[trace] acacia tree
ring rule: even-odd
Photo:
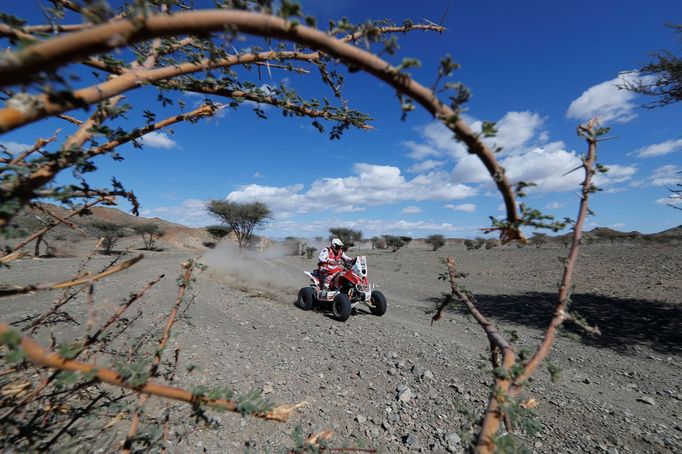
[[[45,147],[55,140],[41,139],[17,157],[4,157],[0,186],[1,193],[0,227],[6,227],[21,208],[40,196],[62,199],[127,196],[136,208],[136,198],[116,180],[111,189],[96,190],[87,185],[83,175],[94,169],[93,157],[107,155],[120,160],[116,148],[152,132],[181,121],[194,121],[247,100],[274,105],[288,115],[313,117],[313,125],[322,132],[326,129],[319,119],[337,122],[328,133],[333,140],[350,127],[367,128],[367,116],[347,108],[340,91],[343,75],[329,67],[340,62],[352,72],[365,71],[397,91],[403,116],[420,105],[440,121],[482,161],[505,201],[506,219],[493,219],[488,232],[499,231],[502,242],[525,241],[520,227],[556,227],[552,220],[516,201],[525,183],[513,187],[484,138],[495,134],[494,124],[484,122],[482,134],[471,129],[459,115],[470,94],[464,85],[447,80],[458,66],[449,56],[441,60],[432,90],[412,79],[407,71],[419,62],[407,58],[393,65],[376,54],[393,55],[398,48],[394,39],[386,37],[389,33],[422,30],[442,31],[442,27],[408,21],[400,26],[374,22],[355,27],[346,20],[331,23],[328,31],[316,30],[314,18],[304,16],[299,7],[285,0],[276,11],[270,2],[215,1],[218,10],[188,11],[180,0],[137,1],[114,13],[104,2],[86,3],[84,7],[69,0],[51,0],[50,23],[33,25],[4,14],[0,35],[8,39],[13,50],[0,61],[0,85],[7,97],[6,106],[0,110],[0,134],[46,117],[58,117],[78,127],[55,151]],[[565,309],[570,278],[578,248],[574,240],[567,267],[568,284],[562,287],[557,314],[533,360],[524,365],[517,362],[512,348],[497,334],[490,322],[481,322],[491,342],[491,356],[495,365],[499,352],[503,354],[476,447],[482,452],[490,452],[499,441],[496,434],[501,420],[513,413],[511,407],[524,382],[548,354],[557,325],[569,317]],[[146,378],[133,382],[114,372],[69,359],[66,352],[49,354],[29,338],[19,336],[7,324],[0,324],[2,340],[17,358],[23,352],[30,361],[40,366],[95,374],[92,379],[134,389],[146,395],[156,394],[200,404],[214,404],[237,412],[232,394],[188,393],[160,388]],[[180,90],[227,98],[227,104],[217,104],[211,97],[197,110],[187,113],[183,110],[177,115],[158,121],[153,111],[145,111],[145,124],[130,131],[110,124],[132,108],[123,102],[122,93],[142,86],[159,90],[158,99],[163,106],[174,102],[170,92]],[[303,74],[307,70],[293,66],[293,60],[314,65],[342,107],[334,107],[325,100],[305,99],[283,86],[264,93],[254,81],[240,79],[230,67],[239,65],[246,69],[278,68]],[[151,377],[155,379],[162,352],[191,276],[192,263],[183,276],[178,297],[154,358]],[[101,82],[77,90],[68,85],[79,77],[64,70],[68,62],[90,66]],[[80,185],[49,186],[61,171],[74,169]],[[240,33],[265,37],[266,50],[250,43],[242,50],[236,49]],[[93,104],[98,106],[84,121],[67,116],[66,112]],[[589,126],[583,130],[593,152],[600,131]],[[576,231],[577,239],[586,211],[587,194],[593,188],[587,183]],[[77,12],[85,20],[63,25],[64,11]],[[273,413],[255,404],[246,412],[268,418]],[[453,295],[459,295],[455,281],[454,263],[448,262]],[[129,450],[138,424],[135,419],[124,447]],[[95,278],[74,279],[75,283],[92,287]],[[475,305],[460,298],[480,322]],[[585,164],[589,182],[593,154]],[[287,49],[286,41],[297,44],[293,51]],[[17,290],[29,293],[35,286]],[[266,114],[257,107],[256,114],[262,117]],[[56,34],[44,40],[44,32]],[[444,93],[450,102],[440,101]],[[514,375],[521,365],[521,375]],[[39,288],[62,288],[52,285]],[[95,138],[106,141],[102,146]]]
[[[425,243],[433,248],[433,252],[445,245],[445,238],[443,235],[439,234],[431,234],[433,235],[429,235],[425,240]]]
[[[207,206],[209,214],[224,223],[234,234],[240,248],[246,247],[253,236],[254,231],[263,227],[272,216],[271,210],[263,202],[240,203],[222,200],[210,200]]]
[[[155,247],[155,241],[162,236],[165,235],[165,231],[157,224],[140,224],[132,227],[133,231],[141,236],[143,240],[144,245],[144,249],[149,250],[153,250]]]

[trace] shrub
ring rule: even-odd
[[[155,249],[155,241],[162,236],[165,235],[165,231],[157,224],[140,224],[142,225],[137,225],[132,228],[134,232],[138,234],[142,237],[144,244],[144,250],[151,250]]]
[[[314,255],[314,254],[317,250],[317,248],[313,247],[306,247],[305,252],[306,256],[308,259],[312,259]]]
[[[433,248],[433,252],[440,248],[444,246],[446,242],[444,236],[439,234],[434,234],[429,236],[428,236],[425,241],[426,244],[431,246]]]
[[[391,248],[392,252],[395,252],[406,245],[406,243],[403,239],[402,237],[395,236],[389,235],[385,235],[382,237],[384,237],[387,247]]]
[[[99,220],[92,223],[92,227],[98,230],[100,234],[100,241],[99,245],[101,246],[105,254],[111,254],[115,245],[120,238],[127,236],[126,228],[124,226],[106,221]]]
[[[492,238],[485,240],[485,249],[487,250],[498,247],[500,244],[499,240]]]

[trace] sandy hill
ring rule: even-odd
[[[159,218],[145,218],[132,215],[115,208],[97,206],[90,209],[90,213],[86,215],[73,217],[68,219],[86,232],[89,238],[98,238],[98,230],[92,224],[100,220],[131,228],[138,225],[155,224],[166,232],[159,241],[179,248],[188,249],[205,249],[204,243],[212,240],[204,228],[194,228],[166,221]],[[50,218],[39,208],[30,208],[14,218],[12,224],[19,235],[31,233],[38,230],[43,225],[40,220]],[[60,224],[51,232],[49,236],[67,239],[80,240],[83,238],[78,233]],[[60,217],[66,216],[71,210],[52,204],[41,203],[40,207]]]

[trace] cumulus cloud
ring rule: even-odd
[[[382,219],[371,219],[362,218],[354,220],[320,219],[310,222],[303,222],[287,221],[279,222],[276,220],[272,223],[271,227],[279,231],[292,233],[301,232],[305,235],[315,235],[316,233],[328,231],[329,226],[334,226],[354,229],[362,231],[365,237],[370,237],[374,235],[403,233],[411,235],[414,234],[427,234],[437,232],[443,233],[466,232],[474,232],[479,230],[481,226],[467,226],[455,225],[445,222],[419,221],[409,221],[405,220],[389,221]]]
[[[476,209],[476,204],[466,203],[464,204],[460,204],[456,205],[450,204],[445,205],[445,208],[449,208],[458,211],[470,212],[474,212]]]
[[[422,210],[419,207],[415,206],[407,206],[409,207],[405,207],[402,211],[402,213],[407,214],[416,214],[421,213]]]
[[[578,188],[584,177],[580,171],[570,172],[581,165],[580,158],[574,153],[557,147],[563,143],[557,142],[542,148],[538,147],[524,153],[513,154],[501,160],[500,164],[504,167],[508,178],[513,184],[522,181],[535,183],[536,186],[529,188],[526,192],[544,193],[569,191]],[[452,174],[453,181],[464,183],[486,183],[490,185],[490,177],[486,169],[476,156],[470,155],[460,160],[455,167]],[[610,171],[605,175],[600,175],[595,178],[595,183],[602,186],[625,182],[631,178],[637,170],[634,166],[608,165]]]
[[[31,149],[34,145],[25,144],[12,141],[0,141],[0,149],[4,149],[6,151],[11,154],[18,154],[24,151]]]
[[[435,157],[459,160],[469,155],[466,146],[455,139],[452,131],[437,120],[417,130],[422,141],[407,141],[402,143],[408,150],[408,156],[416,161]],[[520,112],[513,111],[506,114],[496,122],[497,134],[493,137],[483,139],[490,146],[501,146],[506,153],[526,146],[535,136],[540,136],[542,140],[546,140],[546,135],[540,131],[543,125],[543,119],[536,113],[526,111]],[[470,117],[463,118],[475,132],[481,132],[482,122]]]
[[[167,149],[171,149],[177,147],[177,143],[170,138],[165,132],[154,131],[143,136],[138,140],[145,146],[155,148]]]
[[[398,167],[357,163],[353,168],[355,175],[341,178],[324,178],[314,181],[308,191],[304,191],[301,184],[285,187],[264,186],[255,184],[242,187],[228,194],[227,199],[236,202],[250,202],[256,200],[264,202],[275,212],[282,211],[303,213],[328,209],[342,209],[346,211],[356,211],[363,206],[373,206],[408,201],[433,200],[454,200],[476,195],[476,190],[470,187],[452,182],[447,172],[435,172],[419,175],[410,180],[405,178]]]
[[[682,150],[682,139],[678,139],[676,140],[668,140],[668,141],[643,147],[638,149],[633,152],[638,157],[642,158],[646,158],[660,156]]]
[[[513,150],[524,146],[533,138],[538,134],[538,130],[543,126],[543,119],[536,113],[525,111],[523,112],[509,112],[501,119],[496,124],[497,133],[495,137],[485,139],[503,147],[503,150]]]
[[[583,121],[597,116],[603,123],[627,123],[637,116],[634,110],[637,106],[633,101],[637,95],[631,91],[620,88],[625,84],[638,80],[638,75],[634,73],[624,73],[615,78],[590,87],[571,103],[566,113],[566,117]]]

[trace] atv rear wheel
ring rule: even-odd
[[[334,316],[337,320],[342,322],[346,321],[349,317],[351,313],[352,307],[350,300],[346,294],[340,293],[334,297],[332,307],[332,311]]]
[[[382,292],[374,290],[371,294],[371,298],[370,302],[372,306],[370,310],[373,315],[380,316],[384,315],[387,309],[387,302],[385,297]]]
[[[316,299],[314,290],[311,286],[301,288],[299,292],[297,301],[298,305],[301,309],[306,311],[312,309]]]

